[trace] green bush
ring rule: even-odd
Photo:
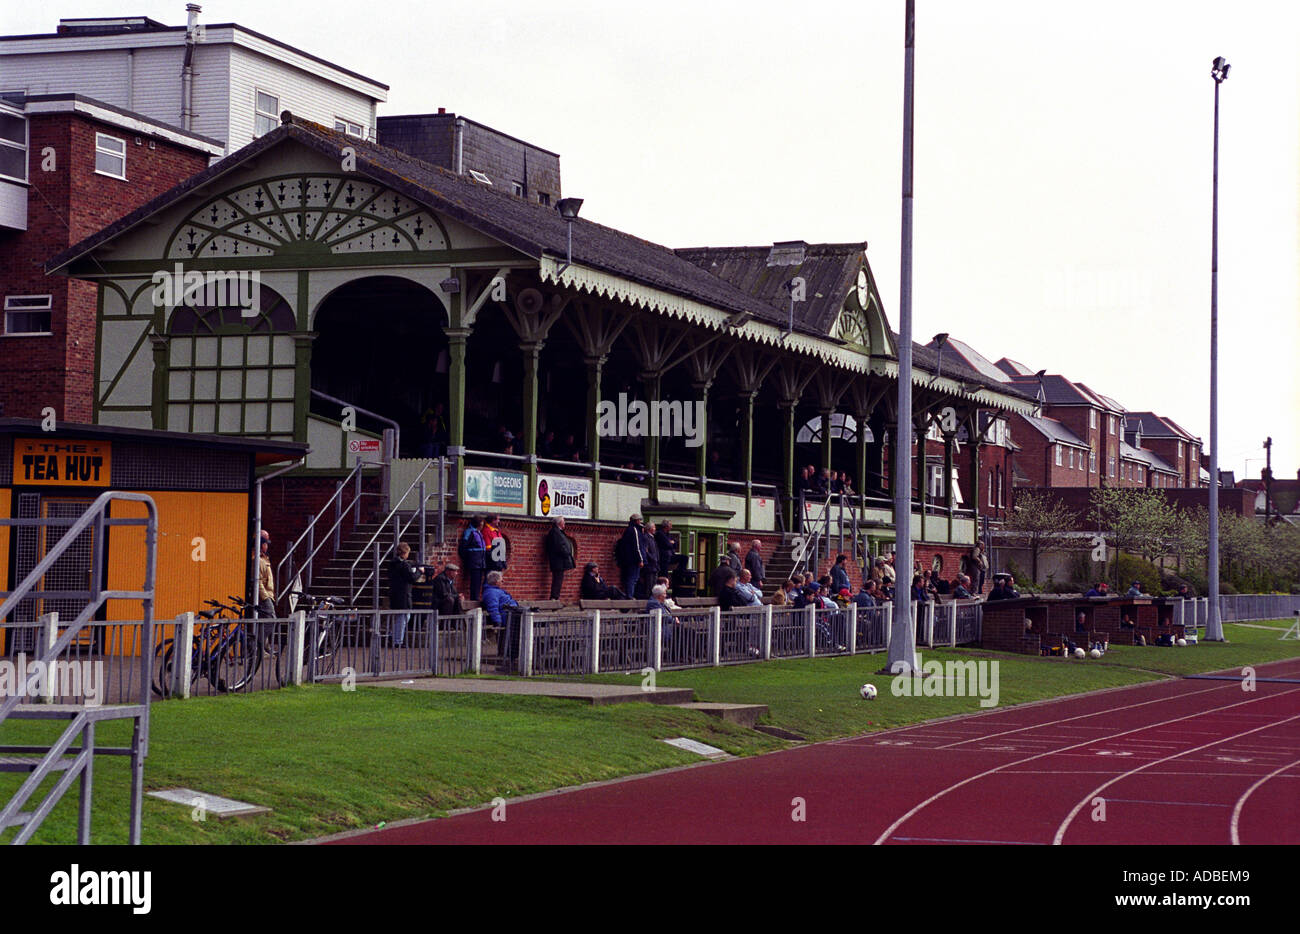
[[[1106,578],[1115,588],[1115,592],[1121,594],[1127,591],[1134,580],[1138,581],[1144,594],[1159,595],[1163,593],[1161,586],[1161,572],[1157,566],[1143,559],[1127,554],[1119,554],[1118,559],[1119,579],[1116,585],[1115,561],[1109,565]]]

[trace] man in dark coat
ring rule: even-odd
[[[649,597],[650,590],[655,584],[659,575],[660,565],[659,553],[653,524],[649,524],[641,529],[642,546],[645,557],[641,575],[638,582],[638,589],[639,593],[634,595],[638,599]]]
[[[642,517],[638,514],[632,514],[627,526],[615,549],[615,555],[622,577],[623,591],[631,596],[635,595],[638,582],[645,564],[645,553],[641,529]]]
[[[665,520],[655,532],[655,540],[659,554],[659,565],[661,573],[669,573],[674,567],[674,563],[677,551],[675,542],[671,534],[672,530],[672,524],[670,520]]]
[[[585,600],[610,599],[624,600],[629,598],[618,588],[606,584],[599,572],[598,564],[594,562],[589,562],[585,565],[583,578],[580,584],[580,597]]]
[[[458,615],[464,612],[460,596],[456,587],[455,576],[460,570],[456,564],[448,562],[432,582],[432,599],[434,607],[440,615]]]
[[[574,544],[565,531],[565,521],[563,517],[556,517],[544,540],[544,549],[551,572],[552,578],[550,597],[554,601],[560,598],[564,574],[568,570],[576,567]]]
[[[730,542],[725,557],[725,562],[732,570],[738,579],[740,571],[744,568],[744,563],[739,552],[739,545],[734,542]]]
[[[752,584],[761,591],[765,580],[765,569],[761,554],[761,541],[753,540],[750,548],[745,558],[745,567],[750,571]]]
[[[403,645],[405,633],[410,616],[412,585],[420,580],[423,568],[416,566],[409,559],[411,547],[402,541],[396,548],[396,555],[388,561],[389,590],[389,609],[407,611],[393,614],[392,645],[399,646]]]

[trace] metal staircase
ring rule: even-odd
[[[89,844],[94,760],[97,755],[130,756],[131,771],[129,843],[140,844],[144,762],[148,751],[153,622],[157,543],[157,509],[151,498],[144,494],[110,491],[101,494],[84,514],[74,520],[63,518],[0,519],[0,534],[7,534],[7,527],[69,526],[66,532],[12,592],[0,592],[0,631],[14,632],[13,616],[25,599],[87,601],[78,616],[55,638],[43,641],[32,663],[48,668],[78,639],[81,631],[110,600],[140,601],[143,609],[140,648],[140,698],[135,704],[106,705],[40,703],[21,690],[0,699],[0,730],[8,720],[67,721],[58,739],[44,745],[0,745],[0,772],[23,773],[28,777],[0,809],[0,837],[13,827],[18,831],[10,843],[27,843],[44,820],[75,782],[79,782],[77,843]],[[105,529],[115,526],[139,526],[145,529],[146,560],[143,587],[139,590],[111,590],[104,588]],[[45,575],[87,529],[94,528],[88,590],[41,590]],[[129,747],[95,747],[95,728],[100,722],[127,719],[134,722]],[[147,513],[145,518],[111,518],[108,505],[115,501],[144,503]],[[58,773],[58,778],[38,801],[36,796],[47,778]],[[46,617],[57,633],[57,616]]]

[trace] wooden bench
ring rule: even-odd
[[[646,601],[642,600],[586,599],[581,599],[578,604],[580,609],[584,611],[596,610],[635,611],[644,611]]]

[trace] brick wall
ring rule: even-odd
[[[30,118],[28,230],[0,236],[0,295],[52,295],[51,336],[0,336],[0,404],[6,417],[39,417],[44,406],[52,406],[61,420],[92,422],[93,407],[97,290],[93,284],[44,273],[44,264],[54,255],[208,166],[207,155],[157,139],[152,150],[145,136],[137,147],[135,134],[73,114],[34,114]],[[126,181],[95,173],[95,132],[104,132],[126,141]],[[42,171],[45,148],[54,150],[55,171]]]

